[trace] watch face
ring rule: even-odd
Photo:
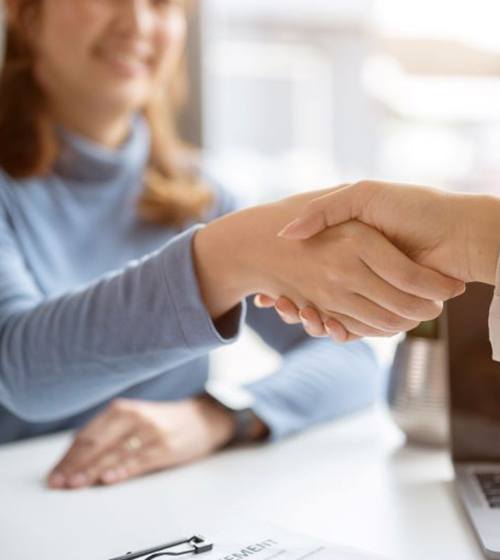
[[[241,411],[249,409],[254,405],[254,398],[252,394],[240,387],[228,385],[224,383],[213,381],[209,381],[206,386],[206,392],[225,407],[231,410],[237,411]]]

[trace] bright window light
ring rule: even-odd
[[[422,37],[454,39],[474,44],[480,47],[496,50],[500,50],[500,2],[496,0],[438,0],[421,0],[415,2],[396,0],[378,0],[375,9],[376,22],[383,34],[411,37]]]

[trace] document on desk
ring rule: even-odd
[[[223,533],[213,535],[214,548],[212,552],[203,556],[202,560],[383,560],[383,559],[352,550],[333,546],[316,539],[290,532],[274,526],[260,525],[257,529],[253,523],[243,530],[240,523],[237,531],[232,531],[230,527],[226,528]]]

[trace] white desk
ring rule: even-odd
[[[68,441],[68,435],[54,436],[0,447],[0,558],[12,560],[99,560],[196,532],[209,534],[209,527],[220,526],[240,512],[340,544],[352,546],[400,560],[474,560],[483,558],[454,493],[451,467],[445,452],[401,447],[401,439],[382,412],[373,412],[332,424],[274,446],[225,452],[195,465],[151,476],[111,488],[97,488],[73,492],[51,491],[44,488],[43,475],[60,455]]]

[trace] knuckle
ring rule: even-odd
[[[366,199],[366,197],[370,197],[374,194],[377,187],[377,183],[373,181],[365,179],[358,182],[354,185],[355,193],[363,199]]]
[[[157,446],[159,450],[162,454],[169,454],[172,452],[173,448],[172,444],[171,439],[168,434],[163,434],[163,438],[162,436],[157,443]]]
[[[141,415],[140,419],[138,419],[138,428],[154,436],[157,436],[163,432],[157,422],[155,422],[153,418]]]
[[[138,431],[146,433],[150,433],[152,431],[153,425],[152,421],[148,418],[142,415],[141,416],[136,418],[135,425],[134,429]]]
[[[403,306],[399,311],[404,317],[407,317],[412,320],[426,321],[436,319],[442,313],[443,307],[442,303],[428,300],[419,300],[417,299]]]
[[[133,421],[138,424],[149,421],[148,420],[148,419],[141,409],[135,408],[130,408],[128,409],[127,409],[125,414]]]
[[[129,407],[128,401],[125,399],[119,398],[113,400],[110,405],[110,408],[112,412],[121,413],[128,411]]]
[[[410,289],[416,287],[420,284],[421,280],[421,276],[418,270],[413,270],[407,267],[406,267],[400,271],[400,281],[405,288]]]
[[[304,208],[305,213],[308,214],[314,213],[317,210],[318,206],[318,201],[317,199],[313,199],[313,200],[307,202]]]
[[[412,319],[419,319],[423,320],[431,317],[436,311],[435,303],[428,300],[417,298],[408,297],[398,308],[399,313],[403,316]]]
[[[363,179],[359,181],[355,184],[355,186],[356,188],[365,190],[366,189],[370,188],[374,185],[373,181],[367,180],[368,179]]]
[[[81,443],[83,444],[94,440],[94,437],[90,434],[90,430],[88,428],[84,428],[76,434],[75,433],[74,439],[74,443]]]
[[[405,330],[405,326],[409,323],[403,319],[403,318],[391,313],[383,314],[380,320],[380,328],[387,332],[394,332],[401,331]]]
[[[308,201],[305,205],[301,214],[304,218],[308,219],[313,218],[317,218],[319,215],[325,222],[325,214],[324,209],[320,200],[314,199],[315,200]]]
[[[94,437],[82,432],[83,433],[79,433],[75,436],[73,450],[76,448],[79,449],[88,448],[96,445],[96,441]]]

